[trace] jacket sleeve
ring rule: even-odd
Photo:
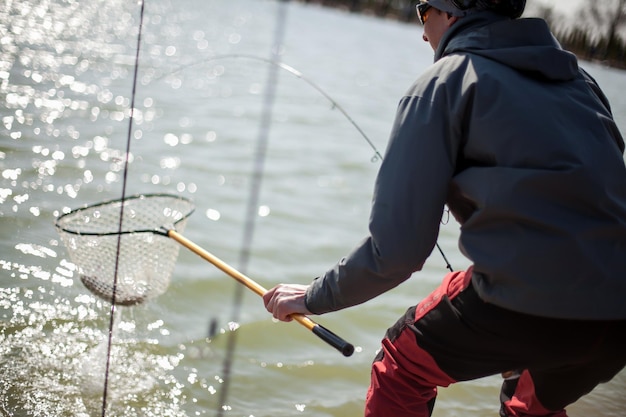
[[[362,303],[395,287],[410,277],[413,272],[420,270],[435,246],[448,187],[453,174],[457,151],[458,123],[450,121],[451,113],[444,104],[438,109],[431,100],[414,95],[407,95],[400,102],[384,159],[377,177],[369,223],[370,234],[350,253],[324,274],[314,280],[307,292],[305,302],[311,313],[320,314],[341,309]]]

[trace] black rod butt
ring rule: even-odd
[[[318,324],[316,324],[311,331],[327,343],[335,348],[340,351],[343,355],[347,357],[351,356],[354,352],[354,346],[324,327]]]

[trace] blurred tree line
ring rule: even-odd
[[[564,17],[552,7],[542,2],[527,0],[527,7],[524,17],[540,17],[546,20],[556,37],[564,48],[576,54],[582,59],[600,62],[626,70],[626,0],[583,1],[572,18],[577,20],[568,25],[563,23]],[[341,8],[354,13],[361,13],[408,22],[417,22],[415,7],[419,0],[297,0],[306,3],[315,3],[325,6]]]

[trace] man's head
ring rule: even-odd
[[[422,0],[417,6],[418,17],[424,26],[424,32],[423,39],[431,44],[432,50],[436,50],[443,35],[458,19],[475,12],[487,10],[513,19],[519,17],[524,11],[526,0]]]
[[[447,30],[460,18],[466,15],[467,11],[459,8],[454,5],[452,0],[425,0],[417,4],[417,13],[420,20],[424,27],[423,40],[429,42],[434,51],[437,49],[441,39]]]
[[[473,12],[481,10],[489,10],[501,15],[511,18],[519,18],[525,9],[526,0],[422,0],[418,5],[418,9],[420,4],[427,3],[431,6],[439,10],[447,13],[453,16],[462,17]]]

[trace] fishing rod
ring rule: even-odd
[[[166,74],[155,78],[156,82],[168,76],[181,72],[186,69],[195,66],[208,63],[214,61],[228,59],[246,59],[255,60],[276,66],[281,69],[284,70],[308,84],[318,92],[332,104],[332,108],[340,111],[349,122],[360,134],[374,152],[370,162],[382,161],[384,158],[373,142],[364,131],[338,102],[334,99],[323,89],[300,71],[289,65],[280,61],[274,60],[259,56],[248,54],[232,53],[234,54],[222,54],[203,59],[181,66]],[[443,258],[446,264],[446,268],[452,271],[451,266],[445,254],[437,242],[436,246]],[[141,13],[143,18],[143,1]]]
[[[221,54],[205,59],[199,60],[189,64],[180,67],[169,73],[155,78],[155,82],[166,77],[180,72],[188,68],[202,64],[208,63],[214,61],[228,59],[248,59],[263,62],[277,67],[290,73],[308,84],[317,91],[331,103],[333,107],[340,111],[345,117],[356,129],[367,142],[374,152],[374,155],[371,160],[373,162],[384,159],[372,141],[361,128],[340,104],[318,85],[308,78],[301,72],[290,66],[282,62],[255,55],[247,54]]]
[[[250,54],[241,54],[236,53],[232,54],[221,54],[208,58],[199,60],[182,66],[169,73],[155,78],[155,82],[166,77],[180,72],[188,68],[218,60],[231,59],[246,59],[260,61],[277,67],[285,71],[302,80],[318,92],[332,104],[332,109],[337,109],[360,134],[374,152],[374,154],[370,160],[372,162],[382,161],[383,157],[373,142],[364,131],[338,102],[334,99],[323,89],[300,71],[285,63],[263,57]],[[448,270],[453,272],[453,269],[447,257],[437,241],[436,246],[445,263]]]

